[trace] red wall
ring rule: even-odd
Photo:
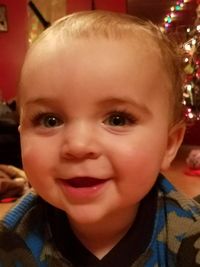
[[[84,10],[91,10],[92,8],[92,0],[67,0],[67,12],[68,14],[71,13]]]
[[[3,99],[7,100],[14,97],[16,93],[17,84],[18,82],[20,69],[22,64],[27,47],[27,28],[28,22],[27,24],[28,19],[27,10],[27,0],[0,0],[0,4],[6,5],[7,9],[8,32],[0,32],[0,89]]]
[[[110,10],[110,11],[126,13],[127,9],[126,6],[126,2],[128,1],[122,0],[96,0],[94,1],[95,3],[95,9]]]
[[[126,0],[85,0],[67,0],[67,13],[70,13],[83,10],[91,10],[92,8],[97,9],[108,10],[118,12],[126,12]]]

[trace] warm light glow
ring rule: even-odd
[[[184,47],[186,51],[190,51],[191,50],[191,46],[190,45],[186,43],[184,46]]]
[[[192,89],[192,86],[189,84],[187,85],[187,89],[190,93]]]
[[[191,120],[194,116],[194,114],[193,113],[189,113],[188,116]]]
[[[192,39],[192,45],[195,45],[196,43],[196,39]]]
[[[171,14],[171,18],[175,18],[176,16],[176,15],[173,11]]]
[[[199,33],[200,31],[200,25],[196,25],[198,26],[196,28]]]

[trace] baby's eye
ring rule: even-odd
[[[60,119],[54,116],[46,116],[48,117],[44,117],[42,121],[43,125],[46,127],[56,127],[60,125],[62,123]]]
[[[108,117],[104,120],[104,123],[112,126],[119,126],[132,125],[136,121],[134,117],[130,114],[126,112],[114,112],[110,113]]]
[[[47,114],[43,113],[45,114],[38,114],[33,120],[33,124],[36,126],[42,126],[48,128],[52,128],[60,126],[63,122],[60,118],[55,115],[51,114]]]

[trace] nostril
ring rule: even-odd
[[[70,160],[75,160],[86,159],[86,158],[90,159],[94,159],[98,158],[99,154],[100,154],[97,149],[86,147],[84,147],[66,146],[62,148],[62,152],[61,154],[63,158]]]
[[[75,128],[75,129],[71,127],[65,134],[61,144],[62,157],[66,158],[70,160],[87,158],[94,159],[98,157],[99,153],[100,147],[96,139],[96,135],[95,135],[91,132],[91,128],[85,127],[79,125],[80,127]]]

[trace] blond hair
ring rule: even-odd
[[[50,27],[42,33],[32,46],[31,50],[42,42],[55,40],[53,42],[65,42],[70,38],[90,38],[97,37],[111,39],[121,40],[126,38],[131,41],[140,40],[144,43],[146,42],[147,49],[157,49],[162,65],[168,76],[171,84],[171,90],[169,93],[171,107],[171,111],[173,115],[173,123],[180,122],[183,118],[182,89],[182,78],[183,74],[182,65],[182,58],[178,46],[173,42],[161,31],[159,27],[150,22],[127,14],[123,14],[105,11],[99,11],[86,11],[74,13],[66,16],[58,20]],[[151,62],[149,62],[149,67],[151,67]]]

